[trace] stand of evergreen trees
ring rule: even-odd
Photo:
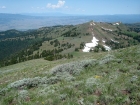
[[[38,52],[35,54],[33,54],[33,52],[39,50],[40,46],[42,46],[42,42],[45,40],[46,41],[52,40],[49,38],[45,38],[47,39],[44,39],[35,43],[31,46],[24,50],[21,50],[20,52],[13,55],[11,57],[4,60],[0,61],[0,67],[5,66],[6,66],[22,62],[34,59],[43,58],[46,60],[47,60],[51,61],[60,59],[65,58],[69,59],[74,57],[72,56],[74,55],[69,54],[65,55],[60,54],[64,49],[68,49],[75,45],[73,45],[67,42],[68,43],[64,43],[60,45],[60,43],[57,39],[49,42],[51,43],[49,44],[53,44],[55,48],[56,47],[59,47],[52,50],[43,50],[39,55],[39,52]],[[60,47],[57,46],[62,46]]]
[[[34,54],[30,55],[27,55],[27,51],[25,54],[25,51],[22,50],[21,52],[16,55],[13,55],[10,59],[6,59],[0,62],[0,67],[6,66],[22,62],[34,59],[44,58],[45,60],[52,61],[64,58],[71,59],[69,58],[73,58],[73,55],[68,53],[69,54],[65,54],[63,55],[59,53],[63,51],[63,49],[54,49],[52,50],[43,50],[43,51],[40,55],[38,51],[37,53],[33,55]]]

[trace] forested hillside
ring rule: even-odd
[[[136,45],[140,43],[140,35],[139,24],[124,24],[119,22],[113,23],[96,22],[90,21],[90,22],[82,24],[76,25],[59,25],[51,27],[43,27],[36,30],[21,31],[15,30],[11,30],[0,32],[0,66],[5,66],[34,59],[43,58],[50,61],[65,58],[71,58],[74,56],[74,52],[83,52],[84,47],[89,44],[88,43],[92,44],[93,42],[91,43],[91,39],[94,38],[98,39],[98,45],[90,49],[90,52],[96,53],[98,52],[102,52],[107,50],[106,47],[108,47],[112,50],[122,48],[129,47],[133,45]]]

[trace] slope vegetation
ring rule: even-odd
[[[108,52],[96,53],[84,53],[76,52],[74,58],[70,59],[51,61],[47,61],[42,59],[32,60],[1,68],[0,71],[0,104],[3,105],[37,105],[35,104],[44,105],[86,105],[121,105],[119,104],[126,105],[140,105],[140,94],[139,90],[140,82],[140,45],[136,45],[138,46],[134,46],[127,48],[121,49]]]
[[[139,44],[140,40],[140,33],[138,29],[137,28],[132,29],[133,25],[137,27],[139,25],[135,24],[131,25],[127,25],[127,26],[119,22],[115,23],[111,23],[95,22],[91,21],[86,23],[77,25],[67,25],[61,26],[61,25],[50,27],[43,27],[36,30],[23,31],[11,30],[0,32],[0,66],[5,66],[22,62],[34,59],[44,58],[47,60],[51,61],[55,60],[68,58],[72,58],[75,51],[84,52],[102,52],[107,50],[111,50],[128,47],[130,46]]]

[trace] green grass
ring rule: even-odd
[[[80,50],[79,52],[74,52],[74,48],[79,46],[81,42],[90,42],[92,37],[91,32],[92,32],[89,28],[89,23],[84,24],[75,26],[79,32],[81,32],[81,38],[77,37],[65,37],[59,36],[63,33],[67,31],[74,27],[64,27],[58,30],[56,29],[52,31],[49,36],[51,36],[58,39],[60,43],[64,43],[68,42],[75,45],[74,47],[66,50],[61,53],[63,54],[72,53],[75,58],[69,59],[62,59],[54,61],[49,61],[42,59],[31,60],[13,65],[5,67],[0,68],[0,105],[139,105],[140,103],[140,45],[134,46],[127,48],[115,50],[108,52],[104,52],[94,53],[92,52],[88,53],[84,53]],[[115,30],[117,29],[116,26],[111,25],[107,23],[94,23],[97,24],[93,28],[93,32],[95,32],[95,36],[99,34],[99,38],[107,37],[109,41],[110,35],[113,39],[113,35],[112,34],[101,30],[101,26],[107,28]],[[43,42],[42,46],[40,47],[39,52],[43,51],[45,48],[46,50],[51,49],[55,48],[47,42]],[[118,26],[125,29],[126,27],[121,24],[122,25]],[[87,33],[91,34],[87,36],[83,36]],[[58,33],[55,32],[58,31]]]
[[[33,31],[30,36],[27,32],[27,35],[25,36],[21,34],[20,36],[12,38],[14,43],[15,43],[18,38],[25,41],[29,41],[29,39],[34,39],[37,43],[32,44],[34,45],[29,44],[29,47],[26,49],[24,49],[24,47],[22,52],[18,52],[17,50],[17,54],[11,53],[12,57],[8,54],[6,59],[5,57],[7,56],[2,56],[6,54],[5,53],[0,55],[6,60],[1,60],[0,65],[2,66],[1,67],[6,65],[15,64],[15,63],[24,61],[26,59],[25,58],[21,56],[25,56],[30,59],[36,58],[40,57],[38,55],[38,51],[41,58],[41,54],[44,50],[48,50],[59,49],[63,50],[63,51],[59,53],[63,55],[65,54],[72,53],[76,50],[75,49],[79,48],[81,43],[90,43],[93,37],[93,32],[95,36],[99,41],[98,43],[102,45],[106,44],[106,45],[111,47],[112,49],[128,47],[129,46],[138,44],[138,37],[137,37],[132,38],[132,36],[122,35],[126,33],[122,33],[124,32],[128,33],[129,27],[123,24],[118,25],[115,26],[110,23],[95,22],[96,25],[92,26],[89,24],[92,22],[88,22],[86,23],[85,23],[77,25],[66,25],[58,27],[55,26],[51,27],[43,27]],[[50,42],[55,40],[57,39],[60,43],[60,45],[55,44],[51,45]],[[113,30],[112,32],[103,30],[102,27]],[[7,45],[8,45],[9,41],[8,42],[9,36],[2,40],[6,40],[8,41],[4,43]],[[114,41],[118,41],[120,43],[114,43],[110,40],[113,39]],[[67,44],[68,41],[69,45],[64,46],[60,46],[63,44]],[[6,49],[9,53],[8,47],[5,46],[4,49],[6,48]],[[102,42],[103,39],[104,41],[105,39],[106,43]],[[82,48],[78,51],[82,52]],[[46,41],[49,39],[51,39],[50,41]],[[16,44],[17,47],[18,46],[20,44]],[[76,34],[74,33],[78,33],[78,35]],[[72,37],[69,36],[73,35],[72,36]],[[40,41],[40,42],[37,41],[41,40]],[[133,33],[135,32],[130,32]],[[70,37],[65,37],[68,36]],[[36,57],[31,57],[34,56]],[[27,51],[28,49],[28,53]],[[9,55],[9,59],[8,57]]]
[[[6,67],[0,68],[0,84],[1,82],[0,89],[0,105],[59,105],[100,105],[140,105],[140,70],[139,72],[140,65],[140,45],[136,46],[133,46],[129,48],[122,49],[116,50],[110,52],[98,53],[83,53],[77,52],[73,53],[75,58],[71,59],[66,59],[54,61],[50,62],[42,59],[34,60],[29,61]],[[7,88],[10,84],[23,79],[31,78],[34,82],[38,85],[29,87],[24,86],[16,88]],[[81,60],[83,62],[90,59],[94,59],[95,63],[83,65],[80,64]],[[55,71],[59,67],[63,69],[61,72],[53,73],[50,71]],[[77,72],[77,70],[80,70],[80,75],[79,73],[76,75],[72,74],[70,70]],[[37,82],[38,80],[41,81],[51,81],[49,82]],[[70,79],[71,76],[75,79]]]

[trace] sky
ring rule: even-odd
[[[140,14],[140,0],[0,0],[0,13],[11,13],[15,14],[30,13],[61,13],[65,14],[90,15],[106,15],[123,14]]]

